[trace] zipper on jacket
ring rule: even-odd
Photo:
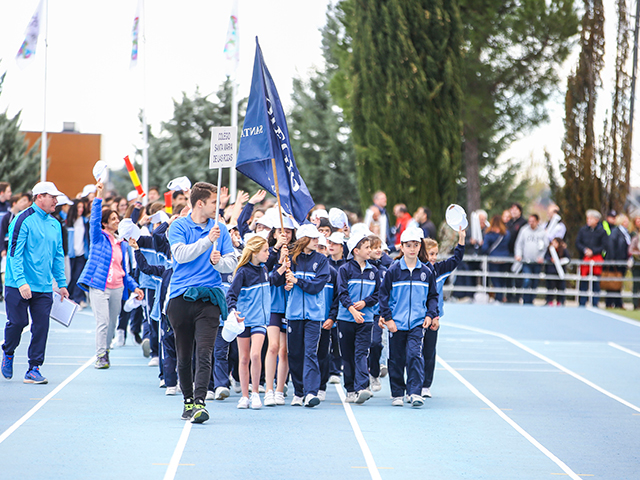
[[[410,288],[409,305],[409,309],[408,326],[408,330],[411,330],[411,325],[410,327],[411,321],[412,301],[412,281],[413,271],[410,271]]]

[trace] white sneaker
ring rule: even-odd
[[[326,391],[322,390],[319,390],[317,395],[319,399],[321,402],[325,401],[326,397]]]
[[[430,390],[430,388],[422,388],[421,392],[421,396],[427,398],[431,398],[432,396]]]
[[[422,397],[420,395],[414,394],[410,396],[411,400],[411,405],[414,407],[421,407],[424,405],[424,401]]]
[[[229,397],[230,396],[230,392],[228,388],[224,387],[217,387],[215,390],[214,400],[223,400]]]
[[[373,392],[377,392],[381,390],[382,388],[380,380],[378,377],[371,377],[370,379],[371,389]]]
[[[111,344],[111,349],[116,348],[123,347],[125,344],[125,334],[124,330],[120,329],[116,329],[116,334]]]
[[[237,408],[240,409],[248,409],[250,404],[250,401],[248,397],[241,397],[239,401],[238,400]]]
[[[178,387],[176,386],[172,387],[167,387],[165,391],[165,395],[177,395],[178,393]]]
[[[150,341],[148,338],[144,338],[141,344],[141,347],[143,352],[143,356],[149,358],[151,349],[150,345]]]
[[[275,395],[275,404],[278,405],[285,405],[285,396],[283,392],[276,392]]]
[[[159,388],[164,388],[166,387],[165,382],[165,380],[164,379],[160,379],[159,384]]]
[[[361,404],[362,404],[373,396],[371,392],[372,391],[366,390],[368,389],[363,389],[358,392],[354,403]]]
[[[346,396],[345,403],[355,403],[357,396],[356,392],[348,392]]]
[[[273,390],[269,390],[269,391],[265,393],[264,400],[264,405],[267,406],[274,406],[276,405],[275,396]]]
[[[394,397],[392,400],[392,406],[397,406],[401,407],[404,405],[404,401],[403,397]]]
[[[251,402],[251,408],[254,409],[259,409],[263,406],[262,405],[260,398],[259,393],[252,393],[250,398]]]
[[[303,398],[296,395],[294,395],[290,405],[293,406],[303,406]]]
[[[259,386],[259,393],[265,393],[266,391],[265,386],[261,384]]]
[[[339,376],[335,375],[331,375],[329,378],[328,383],[331,384],[340,384],[341,382],[341,380]]]
[[[230,381],[233,389],[235,393],[240,393],[242,389],[241,390],[241,385],[240,383],[235,381],[231,375],[230,377]]]
[[[159,357],[151,357],[150,362],[149,360],[148,366],[152,367],[157,366],[159,366]]]
[[[215,393],[212,391],[208,390],[206,394],[205,400],[214,400],[215,398]]]
[[[388,367],[385,365],[381,364],[380,367],[380,378],[385,378],[388,373]]]
[[[307,407],[311,408],[316,406],[320,404],[320,400],[317,396],[310,393],[305,397],[304,406]]]

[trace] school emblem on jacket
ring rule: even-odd
[[[231,275],[228,275],[227,279],[227,283],[232,283],[233,279],[233,274],[229,274]]]
[[[426,280],[426,273],[424,272],[422,272],[420,277],[423,282]]]
[[[370,272],[369,276],[370,278],[370,280],[374,280],[375,276],[374,272]]]
[[[313,271],[315,272],[317,270],[318,264],[316,261],[313,265]]]

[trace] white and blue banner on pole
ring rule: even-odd
[[[240,140],[236,169],[257,183],[270,193],[276,195],[275,177],[272,166],[272,158],[275,159],[282,210],[294,217],[298,223],[303,223],[314,202],[297,168],[291,148],[286,120],[276,87],[264,61],[257,38],[252,82],[246,114]]]
[[[136,67],[139,55],[140,37],[141,27],[140,23],[142,11],[142,0],[138,0],[136,11],[134,18],[132,30],[132,45],[130,63],[130,68]]]
[[[43,1],[45,0],[40,0],[36,10],[32,16],[30,21],[25,31],[25,38],[16,56],[16,62],[20,67],[24,67],[34,59],[40,31],[40,26],[42,21]]]
[[[227,61],[227,73],[231,78],[235,78],[235,76],[239,62],[239,30],[238,7],[238,0],[234,0],[230,17],[229,22],[225,44],[224,51]]]
[[[209,164],[209,169],[220,168],[230,168],[235,166],[237,151],[237,126],[227,126],[223,127],[211,127],[211,146]]]

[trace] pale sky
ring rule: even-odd
[[[146,51],[142,50],[137,69],[130,70],[131,31],[138,0],[113,0],[109,2],[93,2],[78,0],[49,0],[47,94],[47,127],[50,132],[61,132],[63,122],[74,122],[81,133],[102,133],[102,159],[114,166],[122,165],[122,157],[134,154],[134,146],[142,143],[138,114],[145,92],[148,121],[157,135],[160,122],[170,119],[173,111],[172,99],[180,99],[183,91],[191,96],[198,85],[202,94],[216,91],[225,78],[226,62],[223,52],[232,0],[184,0],[180,2],[165,0],[145,1]],[[240,64],[238,72],[239,96],[248,96],[255,49],[255,36],[259,37],[263,54],[287,110],[291,105],[292,79],[298,76],[307,78],[312,68],[323,66],[320,29],[324,25],[328,0],[239,0]],[[10,117],[21,110],[22,130],[41,131],[43,126],[44,62],[44,27],[41,32],[35,59],[26,69],[19,69],[14,58],[24,38],[24,32],[39,0],[0,1],[0,72],[8,71],[0,100],[0,111],[7,109]],[[548,150],[557,164],[561,159],[566,75],[575,65],[576,54],[561,68],[563,79],[553,100],[548,103],[551,122],[526,134],[502,156],[525,162],[526,170],[544,176],[544,148]],[[605,0],[607,21],[607,66],[603,74],[605,85],[611,84],[615,51],[615,0]],[[640,167],[635,149],[631,181],[633,186],[640,186]],[[608,89],[600,93],[600,117],[610,105],[610,93]],[[146,60],[146,89],[142,80],[142,55]]]

